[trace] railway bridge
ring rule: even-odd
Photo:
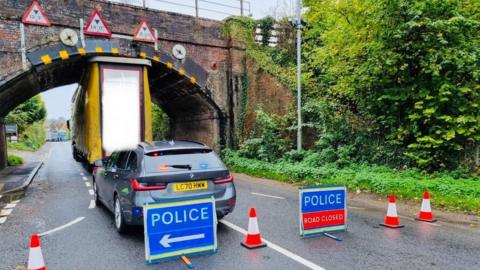
[[[223,36],[223,22],[98,0],[44,0],[38,2],[42,10],[40,15],[48,17],[48,25],[38,25],[26,23],[24,16],[35,1],[17,1],[7,0],[0,3],[0,169],[6,165],[5,116],[19,104],[40,93],[56,87],[80,82],[90,58],[96,56],[115,56],[150,59],[152,63],[149,73],[150,89],[153,102],[159,104],[171,119],[172,136],[177,139],[194,139],[218,148],[231,146],[235,140],[235,117],[241,85],[241,76],[245,71],[245,55],[243,45]],[[111,35],[88,35],[83,31],[96,10],[110,30]],[[145,20],[156,38],[153,43],[135,39],[136,32]],[[180,50],[180,55],[175,55],[174,47]]]

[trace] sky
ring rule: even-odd
[[[61,117],[68,119],[70,118],[71,102],[71,98],[77,86],[76,83],[72,85],[58,87],[42,93],[41,95],[45,102],[47,109],[47,119],[55,119]],[[267,16],[281,17],[292,14],[294,5],[297,0],[244,0],[250,3],[250,12],[253,18],[257,19]],[[199,13],[200,17],[204,17],[221,20],[228,16],[228,14],[240,14],[240,4],[239,0],[209,0],[205,2],[204,0],[198,0],[200,8],[219,11],[223,13],[200,10]],[[184,6],[194,6],[195,0],[145,0],[148,7],[171,11],[185,14],[194,15],[196,10]],[[142,0],[112,0],[112,2],[126,2],[138,5],[142,5]],[[232,8],[208,3],[213,1],[222,4],[220,5],[237,6],[239,8]],[[245,15],[250,15],[248,10],[248,3],[244,4]],[[183,6],[168,4],[174,2]]]

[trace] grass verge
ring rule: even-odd
[[[226,150],[224,154],[224,161],[232,171],[265,178],[304,185],[329,184],[346,184],[349,190],[360,190],[383,195],[395,194],[399,199],[420,201],[424,192],[429,190],[433,207],[453,211],[460,211],[470,213],[480,214],[480,181],[479,177],[463,178],[457,178],[448,174],[442,174],[428,175],[414,169],[398,170],[386,167],[361,164],[351,165],[347,167],[340,168],[333,164],[327,164],[320,167],[311,167],[301,163],[295,163],[283,161],[277,163],[273,163],[240,157],[236,152]]]
[[[18,166],[23,164],[24,162],[22,158],[18,156],[10,154],[7,159],[8,165],[9,166]]]
[[[36,152],[40,147],[33,145],[22,143],[14,143],[8,142],[8,146],[7,144],[9,150],[16,150],[23,151]]]

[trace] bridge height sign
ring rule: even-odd
[[[300,205],[300,232],[301,236],[306,237],[324,234],[330,232],[341,232],[346,231],[347,225],[346,192],[346,187],[343,185],[323,185],[319,186],[311,186],[301,187],[299,191]]]
[[[151,264],[157,262],[181,257],[183,255],[189,255],[215,253],[217,249],[216,227],[217,223],[215,208],[215,201],[213,197],[201,197],[184,200],[169,200],[164,202],[144,205],[145,253],[146,251],[146,263]]]

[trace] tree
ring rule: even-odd
[[[28,126],[36,122],[43,121],[45,120],[47,111],[46,110],[45,104],[40,95],[34,97],[19,105],[6,116],[7,123],[14,123],[18,125],[19,133],[23,133]]]
[[[320,87],[314,90],[315,94],[342,108],[344,116],[353,115],[368,125],[364,127],[373,137],[380,137],[388,144],[405,146],[404,154],[421,167],[430,170],[457,167],[469,145],[478,145],[480,141],[480,42],[480,23],[478,14],[479,6],[476,0],[352,0],[348,1],[328,0],[321,1],[307,0],[305,4],[310,7],[307,17],[310,25],[306,33],[305,54],[308,58],[306,65],[308,77]],[[358,124],[346,118],[352,126]]]

